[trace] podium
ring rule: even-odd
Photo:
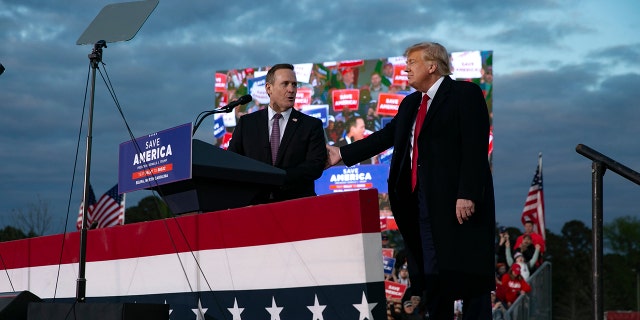
[[[270,319],[267,309],[283,308],[280,319],[311,319],[314,313],[318,319],[385,319],[386,307],[381,245],[378,194],[377,190],[359,190],[232,209],[90,230],[87,248],[87,277],[90,281],[87,292],[87,303],[74,305],[77,317],[64,320],[81,320],[82,307],[96,310],[104,303],[133,314],[141,304],[151,304],[164,309],[163,314],[173,319],[231,319],[234,312],[241,312],[241,319]],[[29,303],[36,308],[46,305],[69,312],[75,292],[76,264],[78,260],[79,232],[0,242],[4,264],[0,264],[0,291],[28,290],[47,302],[55,298],[55,303]],[[53,311],[40,318],[35,318],[41,312],[29,310],[30,320],[53,319]],[[108,313],[100,310],[92,320]],[[8,281],[7,272],[13,282]],[[135,319],[157,319],[147,317]]]
[[[171,210],[175,215],[193,212],[208,212],[242,207],[252,204],[252,200],[260,193],[283,184],[285,177],[285,171],[267,164],[217,147],[197,139],[192,139],[192,178],[150,188],[158,192]]]

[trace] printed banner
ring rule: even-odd
[[[312,94],[313,92],[311,88],[306,87],[302,87],[297,90],[296,98],[294,106],[297,110],[299,110],[303,107],[309,105],[311,105]]]
[[[326,129],[328,122],[328,105],[305,105],[300,111],[303,113],[318,119],[322,120],[323,124],[323,125]]]
[[[269,97],[266,91],[265,85],[266,81],[266,75],[264,76],[247,79],[248,84],[249,92],[254,100],[258,103],[263,104],[269,104]]]
[[[378,97],[377,111],[379,115],[392,117],[396,115],[398,111],[399,106],[405,96],[404,95],[388,93],[380,93]]]
[[[393,270],[395,263],[396,259],[389,257],[383,256],[383,265],[384,273],[385,275],[389,275],[393,274]]]
[[[391,84],[398,86],[403,87],[407,86],[408,82],[407,73],[403,70],[405,70],[405,65],[403,64],[401,65],[394,65],[393,76],[393,83]]]
[[[215,76],[215,92],[226,92],[227,90],[226,83],[227,85],[227,75],[222,73],[216,73]]]
[[[386,193],[388,188],[387,181],[389,170],[389,165],[360,165],[351,167],[339,166],[326,169],[321,177],[316,180],[316,192],[319,194],[324,194],[375,188],[380,192]]]
[[[225,128],[223,116],[220,114],[214,114],[214,122],[213,133],[215,138],[220,138],[224,136],[225,132]]]
[[[191,122],[183,125],[157,132],[134,140],[121,143],[119,150],[119,169],[118,190],[120,194],[191,178],[191,159],[192,147],[191,143],[192,127]]]
[[[468,51],[464,52],[455,52],[451,53],[451,64],[453,68],[452,72],[455,79],[466,79],[481,78],[482,76],[481,69],[482,71],[482,59],[480,51]]]
[[[352,110],[358,110],[360,94],[360,91],[357,89],[340,89],[332,91],[332,95],[333,109],[339,112],[346,108]]]
[[[385,289],[385,293],[387,300],[401,300],[405,293],[407,289],[407,285],[391,281],[385,280],[384,283]]]

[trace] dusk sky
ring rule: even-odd
[[[586,145],[635,170],[640,172],[640,3],[635,1],[555,1],[551,0],[521,1],[395,1],[385,0],[355,1],[161,1],[132,41],[109,43],[102,58],[129,127],[136,137],[193,121],[201,111],[213,109],[215,71],[287,62],[300,63],[401,56],[407,46],[423,41],[438,41],[450,51],[493,50],[493,96],[494,155],[493,160],[497,223],[521,228],[520,215],[537,163],[538,153],[542,152],[547,227],[557,234],[565,222],[576,219],[591,227],[591,161],[575,152],[576,144]],[[6,69],[0,77],[0,226],[10,224],[12,210],[25,210],[39,199],[47,202],[55,220],[50,233],[61,233],[69,210],[68,231],[73,231],[82,194],[87,123],[80,129],[92,45],[75,45],[79,37],[108,1],[84,1],[0,0],[0,62]],[[117,182],[119,144],[129,139],[127,128],[101,78],[97,78],[94,116],[91,182],[98,197]],[[608,170],[604,178],[604,223],[617,217],[640,214],[636,201],[640,194],[639,186]],[[204,122],[195,137],[212,143],[212,122]],[[152,192],[137,191],[127,195],[127,208]]]

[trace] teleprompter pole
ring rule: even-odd
[[[84,183],[83,208],[82,227],[80,231],[80,241],[79,268],[76,291],[76,302],[85,302],[86,298],[86,280],[85,276],[87,239],[88,223],[87,219],[88,215],[88,202],[90,190],[90,174],[91,160],[93,112],[94,108],[96,71],[100,62],[102,61],[102,48],[107,48],[105,40],[101,40],[95,43],[92,53],[88,55],[92,71],[91,79],[90,104],[88,115],[88,119],[86,145],[86,149]]]

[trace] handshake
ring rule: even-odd
[[[327,144],[326,146],[327,152],[327,160],[325,165],[325,169],[329,168],[329,167],[333,166],[342,160],[339,147],[332,146]]]

